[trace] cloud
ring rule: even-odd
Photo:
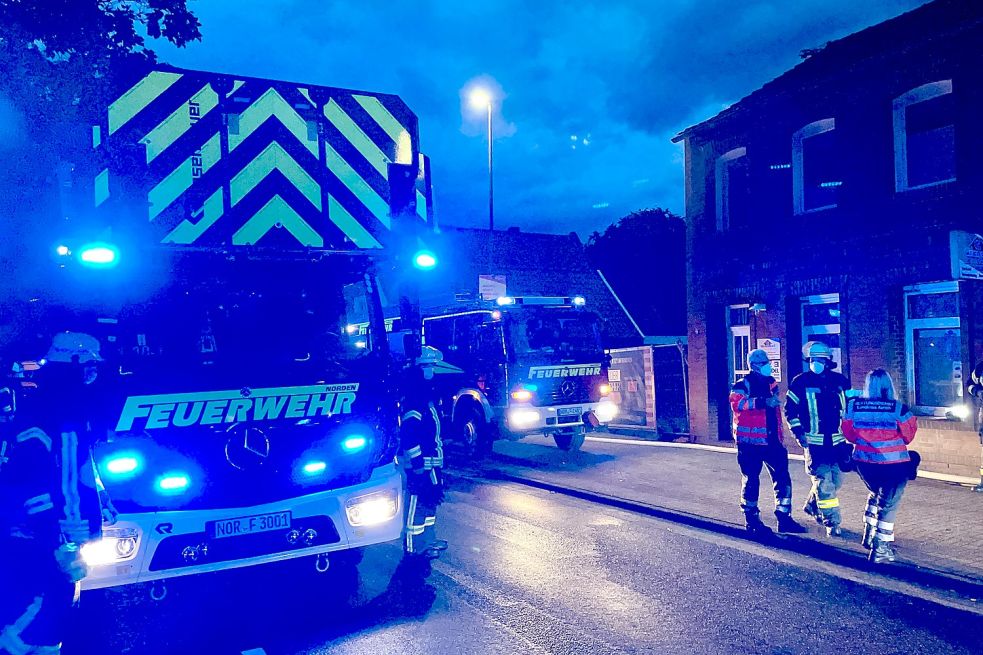
[[[178,65],[400,94],[420,118],[422,145],[432,159],[438,210],[444,223],[482,225],[487,221],[487,166],[483,124],[463,104],[462,91],[475,77],[496,82],[501,94],[495,126],[496,223],[534,230],[588,233],[637,208],[659,206],[683,212],[681,149],[668,140],[680,129],[712,115],[797,63],[800,49],[814,47],[922,4],[921,0],[744,0],[573,0],[537,3],[509,0],[463,3],[453,0],[351,2],[307,0],[214,0],[196,5],[205,39],[183,50],[161,47],[162,58]],[[570,135],[589,136],[589,143],[571,147]]]

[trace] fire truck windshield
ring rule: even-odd
[[[549,356],[571,359],[587,357],[599,357],[603,352],[598,325],[597,317],[590,312],[554,309],[530,310],[513,313],[510,329],[510,340],[515,357],[519,359]]]

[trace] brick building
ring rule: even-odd
[[[983,150],[983,3],[939,0],[824,46],[784,74],[712,118],[683,131],[675,140],[685,140],[690,421],[692,435],[702,439],[729,438],[728,386],[735,377],[745,372],[747,351],[768,344],[780,367],[783,389],[792,375],[802,372],[801,346],[808,340],[826,341],[855,388],[861,388],[868,369],[885,366],[893,375],[900,395],[920,414],[916,448],[923,454],[923,469],[965,478],[979,476],[980,448],[965,386],[974,363],[983,357],[983,243],[983,164],[976,158]]]

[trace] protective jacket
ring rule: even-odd
[[[978,420],[980,439],[983,444],[983,359],[976,364],[970,376],[970,383],[968,386],[968,393],[975,398],[978,409]]]
[[[917,427],[916,419],[907,406],[895,400],[879,400],[864,398],[850,399],[842,424],[842,428],[845,438],[855,445],[853,455],[855,461],[867,464],[887,464],[908,463],[910,459],[907,446],[913,440]]]
[[[764,376],[757,372],[752,372],[739,380],[733,385],[729,398],[733,416],[733,435],[739,446],[763,446],[782,442],[779,406],[768,407],[766,402],[769,398],[778,396],[778,385],[772,376]]]
[[[845,393],[851,386],[845,376],[830,370],[825,370],[820,375],[808,370],[793,379],[786,394],[785,409],[785,416],[790,429],[802,446],[835,446],[845,442],[841,427],[841,420],[846,407],[846,398]]]

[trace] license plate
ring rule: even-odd
[[[582,414],[582,407],[568,407],[566,408],[557,408],[557,416],[578,416]]]
[[[206,524],[206,531],[212,538],[217,539],[287,529],[291,528],[291,511],[286,511],[212,521]]]

